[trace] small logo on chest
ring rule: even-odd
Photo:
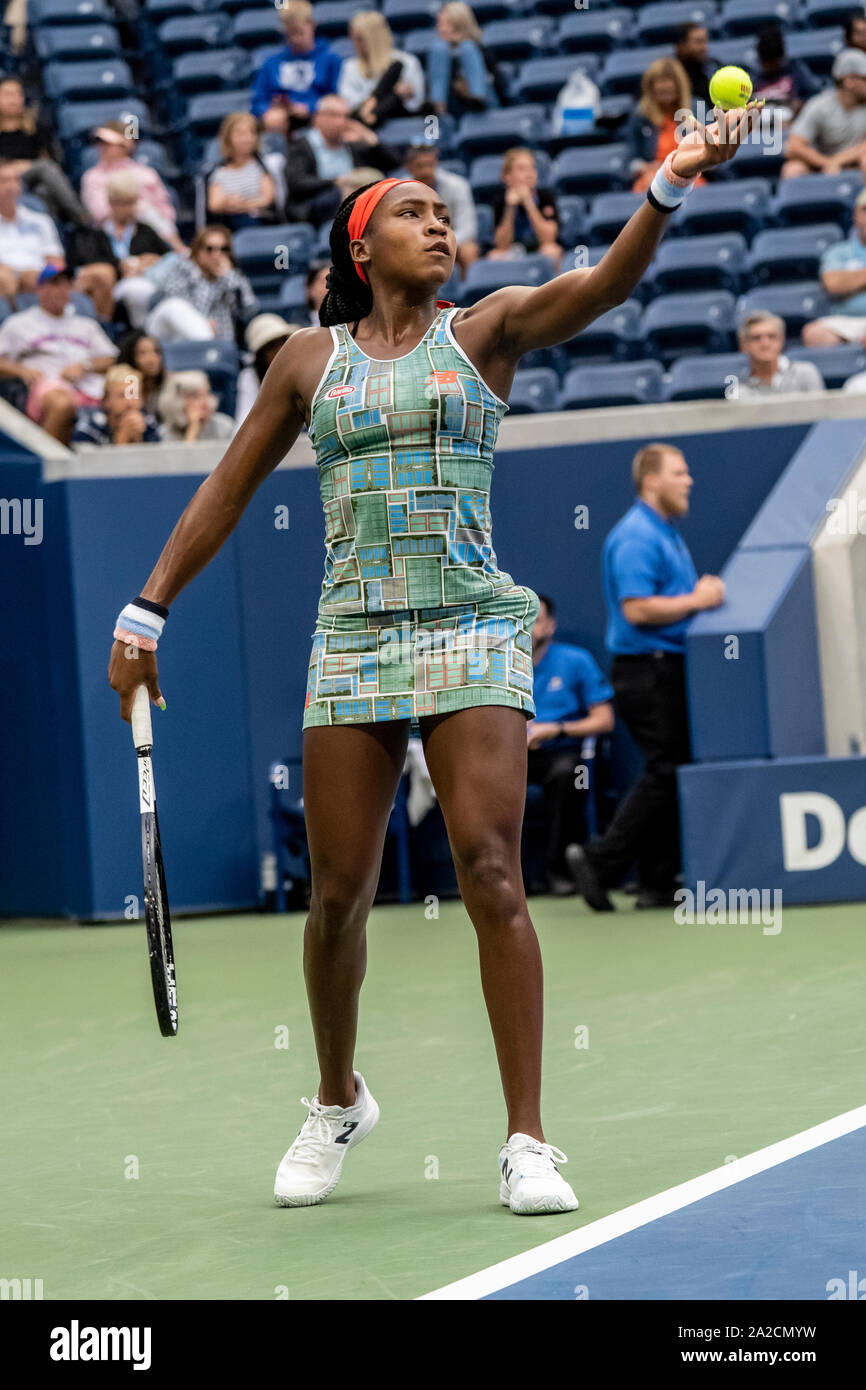
[[[439,385],[451,385],[456,386],[458,383],[458,369],[449,369],[447,370],[436,370],[432,371],[426,380],[424,384],[428,386]]]
[[[350,385],[338,385],[330,389],[325,393],[327,398],[338,398],[350,394],[354,394],[356,388]]]

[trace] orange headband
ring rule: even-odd
[[[372,213],[383,196],[393,187],[401,183],[413,183],[417,180],[391,178],[379,181],[358,197],[353,206],[348,223],[348,233],[350,241],[361,238]],[[367,276],[360,263],[354,262],[356,272],[365,283],[369,283]]]

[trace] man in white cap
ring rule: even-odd
[[[850,47],[837,55],[832,68],[834,86],[807,100],[792,126],[786,148],[786,160],[781,171],[781,178],[797,177],[812,172],[835,174],[852,167],[866,174],[866,52]]]
[[[866,337],[866,188],[857,195],[854,207],[852,228],[848,238],[832,245],[823,254],[820,265],[821,284],[834,301],[834,313],[805,324],[802,331],[802,343],[809,347],[834,346],[844,342],[861,343]]]
[[[264,313],[253,318],[247,326],[245,334],[246,345],[253,358],[253,363],[242,370],[238,379],[236,417],[237,427],[242,424],[255,402],[260,386],[269,366],[281,348],[301,325],[290,323],[274,313]]]

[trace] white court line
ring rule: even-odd
[[[420,1300],[473,1300],[481,1298],[587,1251],[755,1175],[856,1130],[866,1125],[866,1109],[864,1105],[653,1196],[545,1243],[422,1296]]]

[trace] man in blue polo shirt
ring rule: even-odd
[[[540,611],[533,628],[533,693],[537,716],[527,724],[528,752],[528,783],[542,786],[546,829],[546,865],[549,891],[558,894],[574,893],[576,886],[566,867],[565,847],[586,839],[584,808],[586,789],[575,784],[583,737],[611,732],[614,724],[612,689],[589,652],[578,646],[553,640],[557,625],[553,600],[539,593]]]
[[[638,500],[608,535],[603,552],[603,582],[609,620],[605,644],[614,656],[611,673],[616,709],[645,756],[645,769],[620,806],[605,834],[585,847],[571,846],[565,858],[586,901],[597,911],[614,909],[605,889],[617,885],[635,861],[639,870],[638,907],[672,906],[680,865],[680,851],[676,769],[691,758],[684,667],[685,635],[689,619],[700,610],[717,607],[724,601],[724,585],[718,577],[705,575],[699,579],[687,547],[673,521],[687,513],[692,482],[684,455],[674,446],[654,442],[639,451],[632,466]]]

